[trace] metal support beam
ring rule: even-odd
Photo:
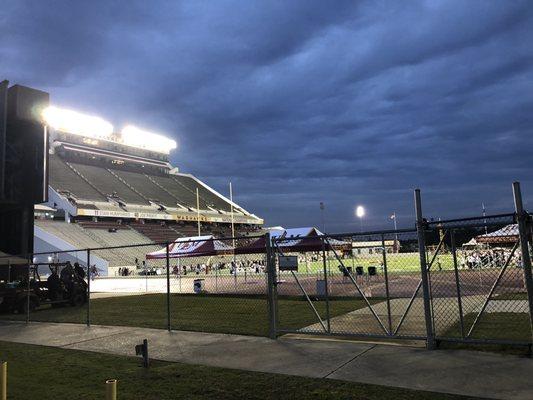
[[[518,240],[513,247],[511,252],[509,255],[496,280],[493,284],[490,290],[488,295],[485,300],[482,307],[471,326],[468,333],[466,337],[469,339],[480,318],[482,314],[483,314],[491,299],[493,294],[505,272],[519,244]]]
[[[269,336],[272,340],[277,338],[277,285],[276,268],[274,256],[271,245],[270,236],[267,232],[265,236],[267,271],[267,298],[269,318]]]
[[[422,277],[418,283],[416,288],[397,326],[393,334],[396,335],[403,323],[422,285]],[[427,266],[427,270],[430,270],[436,258],[440,251],[444,241],[445,234],[441,239],[432,258],[430,262]]]
[[[531,256],[529,250],[529,243],[532,238],[529,236],[531,232],[528,225],[531,224],[528,213],[524,210],[521,192],[520,183],[515,181],[513,184],[513,190],[515,209],[518,221],[519,237],[521,250],[522,266],[524,273],[524,277],[527,291],[530,321],[531,334],[533,339],[533,281],[531,260]]]
[[[388,323],[388,331],[392,336],[392,319],[391,312],[390,297],[389,284],[388,275],[387,260],[385,242],[384,235],[381,235],[383,263],[384,269],[384,278],[385,282],[386,300],[387,305]],[[397,242],[397,234],[395,239]]]
[[[171,314],[170,305],[171,307],[170,300],[170,265],[169,248],[170,244],[168,242],[166,245],[166,277],[167,291],[166,295],[167,315],[167,329],[170,333],[171,329]]]
[[[456,249],[455,234],[453,228],[450,232],[451,248],[453,260],[456,285],[456,289],[458,306],[458,310],[460,319],[460,323],[461,337],[463,338],[465,337],[464,328],[464,319],[462,303],[460,283],[460,278],[458,268],[457,256]]]
[[[90,305],[90,296],[91,292],[90,288],[91,282],[91,276],[90,255],[90,251],[88,248],[87,253],[86,265],[87,269],[87,297],[86,302],[87,300],[86,315],[86,323],[87,327],[90,327],[91,322]]]
[[[429,288],[428,271],[426,260],[425,231],[422,209],[420,189],[416,189],[414,194],[415,196],[415,206],[417,226],[418,240],[420,261],[421,273],[421,277],[423,292],[424,312],[425,316],[426,332],[427,338],[426,345],[427,349],[435,349],[435,344],[432,320]]]
[[[354,285],[361,296],[365,302],[367,306],[383,330],[388,336],[390,333],[385,326],[375,311],[367,298],[362,291],[350,272],[345,266],[342,260],[338,255],[336,251],[330,243],[326,236],[325,239],[329,247],[333,252],[342,269],[344,274],[346,274]]]
[[[326,263],[326,259],[325,242],[323,237],[322,239],[322,247],[323,267],[325,290],[326,311],[327,331],[329,333],[331,333],[330,310],[329,297],[328,276],[328,273]]]

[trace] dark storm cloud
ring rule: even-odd
[[[51,91],[53,102],[100,114],[118,125],[133,123],[175,136],[181,146],[172,159],[184,171],[195,173],[226,194],[228,180],[233,180],[238,202],[267,219],[267,224],[304,225],[320,223],[318,203],[324,200],[329,230],[357,229],[352,212],[357,203],[368,206],[367,227],[387,226],[389,213],[396,211],[402,225],[412,221],[412,188],[422,187],[426,214],[441,217],[478,214],[482,200],[492,213],[511,209],[510,182],[521,179],[530,206],[533,187],[531,152],[533,148],[533,5],[529,1],[312,2],[308,1],[236,2],[96,2],[10,1],[0,13],[0,29],[4,33],[0,51],[0,72],[11,80]]]

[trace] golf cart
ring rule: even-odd
[[[68,262],[64,263],[42,263],[30,264],[29,271],[27,266],[13,275],[10,281],[0,283],[0,311],[7,312],[12,312],[25,313],[29,306],[30,312],[43,305],[50,304],[53,308],[67,305],[78,306],[85,304],[87,297],[87,284],[84,279],[77,270]],[[38,267],[48,267],[50,274],[45,281],[40,275]]]

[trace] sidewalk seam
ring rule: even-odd
[[[66,344],[58,346],[56,347],[64,348],[70,346],[76,345],[82,343],[88,342],[105,338],[107,338],[128,332],[133,330],[135,329],[129,329],[104,336],[100,336],[92,338]]]
[[[323,378],[327,378],[342,368],[361,356],[362,356],[373,349],[378,346],[377,344],[375,345],[373,345],[369,348],[357,354],[352,358],[339,366],[324,376],[323,377]]]

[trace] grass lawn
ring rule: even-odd
[[[8,398],[14,400],[38,399],[43,400],[82,399],[103,399],[105,394],[104,383],[106,379],[118,379],[118,398],[131,400],[210,399],[301,399],[422,400],[420,399],[451,400],[467,399],[466,397],[385,387],[374,385],[351,383],[333,380],[306,378],[173,363],[153,361],[150,370],[139,367],[139,359],[134,358],[14,343],[0,342],[0,359],[8,361]]]
[[[251,296],[241,297],[226,295],[181,295],[171,294],[171,329],[264,336],[268,336],[268,319],[267,302],[265,298]],[[91,300],[91,320],[92,324],[117,325],[166,329],[167,321],[166,294],[149,294],[131,296],[104,298]],[[298,329],[317,322],[307,302],[301,298],[279,298],[280,329]],[[31,321],[82,323],[86,322],[86,308],[66,307],[62,308],[49,308],[37,310],[31,314]],[[364,307],[363,300],[349,298],[338,298],[330,301],[330,315],[336,316]],[[325,301],[315,301],[315,306],[321,315],[325,315]],[[0,318],[24,320],[26,315],[4,314]]]
[[[501,340],[525,342],[531,342],[530,320],[528,313],[514,313],[501,312],[497,313],[485,313],[478,322],[471,336],[472,339],[482,339]],[[485,351],[495,351],[516,354],[526,354],[528,350],[527,346],[516,346],[505,344],[478,344],[447,342],[443,341],[440,346],[441,348],[470,349]],[[456,322],[442,335],[438,335],[444,338],[460,338],[460,323]],[[469,313],[464,316],[465,335],[467,334],[475,319],[477,313]]]
[[[418,253],[394,253],[392,254],[387,254],[387,269],[389,273],[412,272],[420,272],[420,261]],[[371,255],[356,255],[352,258],[341,259],[345,267],[352,267],[363,266],[366,273],[368,266],[374,266],[378,267],[382,264],[383,259],[381,254]],[[438,256],[432,269],[437,270],[437,260],[443,270],[449,270],[453,269],[453,259],[451,254],[443,254]],[[323,271],[323,263],[321,259],[320,261],[309,262],[307,269],[305,262],[301,262],[299,266],[299,272],[303,273],[308,270],[310,273]],[[339,263],[335,257],[329,257],[326,265],[330,268],[332,272],[337,272]],[[431,255],[428,259],[431,260]]]

